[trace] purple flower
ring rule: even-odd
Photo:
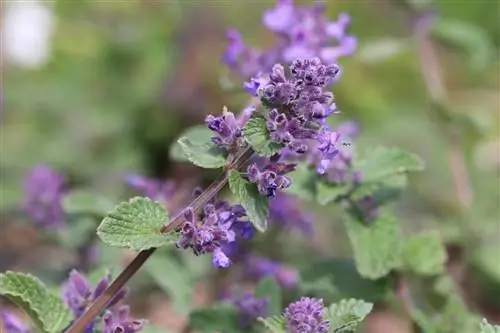
[[[216,202],[213,200],[206,204],[201,214],[196,214],[192,208],[188,207],[184,212],[185,221],[180,228],[180,237],[177,243],[177,247],[184,249],[191,248],[195,255],[212,254],[212,262],[215,267],[224,268],[231,266],[231,260],[223,250],[229,244],[235,242],[237,236],[248,238],[253,236],[253,228],[249,222],[240,220],[247,215],[240,205],[231,206],[228,202],[224,201]]]
[[[288,177],[284,176],[278,172],[269,167],[263,171],[259,170],[258,166],[254,163],[249,166],[247,170],[248,178],[250,182],[257,184],[258,191],[262,194],[269,197],[276,197],[277,190],[282,190],[287,188],[291,185],[291,181]]]
[[[329,322],[324,319],[324,312],[325,308],[321,299],[317,299],[305,297],[302,297],[299,301],[292,303],[285,309],[284,314],[287,324],[288,332],[293,333],[327,333],[330,327]]]
[[[117,313],[115,314],[108,310],[106,312],[103,316],[103,333],[135,333],[140,331],[144,328],[148,321],[143,319],[139,320],[134,320],[129,318],[129,314],[130,310],[128,306],[124,305],[119,308]]]
[[[212,138],[212,142],[219,147],[228,149],[229,150],[239,146],[242,146],[244,143],[242,135],[242,131],[238,122],[236,118],[233,113],[228,111],[226,107],[224,107],[222,116],[216,117],[209,115],[206,117],[205,122],[208,128],[218,134]]]
[[[140,175],[131,174],[126,176],[125,179],[126,184],[131,188],[135,190],[145,197],[162,202],[166,202],[174,193],[175,189],[175,184],[171,181],[161,181],[140,176]]]
[[[259,299],[254,297],[253,293],[247,292],[242,295],[234,299],[233,302],[239,313],[240,317],[240,324],[242,327],[246,327],[252,323],[255,320],[260,317],[264,318],[268,316],[269,310],[269,297]]]
[[[314,219],[312,215],[308,212],[306,212],[301,208],[299,200],[292,196],[281,193],[275,199],[270,201],[269,212],[269,224],[292,230],[297,230],[308,236],[312,235],[313,231],[312,222]]]
[[[31,330],[28,325],[24,324],[15,314],[8,312],[4,311],[0,311],[0,330],[2,327],[2,323],[5,330],[5,333],[31,333]]]
[[[245,276],[257,281],[265,277],[274,277],[281,287],[288,289],[295,287],[299,279],[299,274],[295,269],[265,258],[254,255],[248,255],[244,262],[244,272]]]
[[[27,176],[24,182],[24,199],[21,207],[26,214],[37,224],[40,226],[52,229],[64,226],[64,214],[61,203],[64,192],[64,177],[49,167],[45,166],[35,166]]]

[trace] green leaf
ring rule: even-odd
[[[148,325],[139,331],[142,333],[171,333],[173,332],[162,327],[163,328],[161,328],[149,325]]]
[[[172,257],[162,253],[158,253],[154,255],[145,263],[144,268],[146,272],[150,275],[159,287],[163,290],[171,297],[173,305],[178,313],[183,315],[187,315],[191,309],[193,293],[192,283],[192,279],[189,272]]]
[[[267,229],[267,218],[269,213],[268,200],[259,193],[255,185],[244,180],[237,170],[231,170],[229,174],[229,186],[237,202],[241,204],[245,210],[248,217],[258,231],[263,232]]]
[[[378,279],[388,274],[393,268],[397,267],[400,258],[401,246],[401,232],[399,224],[395,217],[387,213],[382,211],[379,218],[374,221],[367,224],[361,221],[354,214],[349,214],[345,224],[348,236],[353,247],[355,261],[358,270],[361,276],[372,279]]]
[[[189,139],[192,143],[197,144],[202,144],[210,141],[214,134],[213,132],[209,130],[206,126],[202,125],[198,125],[189,128],[180,135],[179,138],[185,137]],[[181,146],[176,139],[176,142],[171,145],[169,154],[172,159],[176,161],[183,162],[189,161],[184,152]]]
[[[354,332],[363,319],[373,310],[373,304],[362,300],[352,299],[342,300],[338,303],[334,303],[328,308],[327,317],[331,324],[330,332],[337,333]]]
[[[269,314],[271,316],[280,314],[282,309],[281,289],[275,279],[271,277],[267,277],[262,279],[256,287],[255,292],[255,297],[261,299],[259,298],[264,298],[269,297]]]
[[[68,214],[88,214],[100,216],[105,216],[113,207],[113,203],[108,199],[90,191],[86,190],[74,190],[65,195],[62,201],[64,211]]]
[[[316,198],[317,202],[321,205],[326,205],[334,201],[340,197],[348,192],[350,188],[350,185],[340,185],[330,184],[323,181],[317,181],[317,189]]]
[[[252,117],[246,124],[243,131],[244,136],[247,141],[259,155],[262,155],[268,157],[278,153],[283,146],[274,142],[270,141],[265,119],[261,117]]]
[[[406,240],[403,249],[402,255],[403,261],[403,265],[419,275],[437,275],[444,272],[447,255],[439,233],[436,231],[430,231],[417,235],[413,236]]]
[[[170,245],[175,243],[178,236],[175,232],[164,234],[160,232],[162,226],[168,222],[168,216],[165,207],[160,203],[147,198],[135,197],[126,202],[122,202],[111,212],[103,220],[97,230],[97,234],[104,243],[110,246],[116,247],[127,248],[133,251],[138,251]]]
[[[287,332],[286,321],[283,315],[279,316],[275,316],[266,318],[258,318],[258,319],[267,329],[270,333],[285,333]]]
[[[301,199],[313,202],[317,199],[317,180],[316,173],[306,165],[300,163],[295,170],[287,175],[292,181],[292,185],[286,190],[286,193],[292,195],[299,197]]]
[[[50,292],[48,288],[37,278],[29,274],[25,274],[8,271],[8,272],[0,274],[0,295],[5,296],[26,312],[37,328],[44,333],[59,333],[67,327],[71,320],[72,316],[58,296]]]
[[[208,308],[195,310],[190,313],[189,318],[189,322],[192,329],[201,333],[211,333],[215,332],[226,333],[237,333],[241,332],[238,323],[238,313],[235,308],[227,304],[218,304]]]
[[[480,324],[480,333],[500,333],[500,326],[496,325],[489,324],[487,320],[485,319],[484,318]]]
[[[200,143],[196,143],[191,141],[185,137],[181,137],[178,141],[187,159],[197,166],[204,168],[219,168],[225,165],[227,157],[226,155],[226,151],[222,149],[217,147],[211,142]]]
[[[396,148],[392,148],[378,147],[372,151],[359,163],[358,167],[362,174],[364,182],[374,182],[383,180],[388,177],[414,171],[422,171],[424,168],[424,162],[418,155]]]
[[[369,195],[373,197],[375,201],[378,205],[383,205],[387,203],[395,200],[399,198],[404,188],[407,184],[407,174],[399,174],[387,178],[382,181],[378,182],[366,183],[362,183],[353,193],[351,197],[354,199],[361,198],[364,196]]]

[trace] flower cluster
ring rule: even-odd
[[[303,297],[298,301],[291,304],[285,309],[284,314],[287,324],[288,332],[293,333],[327,333],[330,327],[330,325],[328,321],[324,319],[324,309],[323,301],[307,297]]]
[[[107,310],[103,316],[103,333],[136,333],[140,331],[144,328],[147,323],[147,321],[143,319],[139,320],[135,319],[130,319],[129,316],[130,309],[128,305],[123,305],[118,309],[117,313],[112,313],[111,311]]]
[[[262,22],[269,30],[277,35],[278,39],[277,45],[269,50],[263,51],[250,48],[244,43],[239,32],[235,30],[227,31],[228,46],[223,56],[223,61],[232,71],[245,78],[268,72],[274,63],[279,62],[289,63],[298,58],[310,58],[316,56],[320,57],[322,61],[329,63],[337,62],[340,58],[351,56],[357,49],[357,40],[346,32],[350,23],[350,17],[344,13],[340,14],[336,21],[329,21],[325,16],[325,6],[319,3],[308,7],[295,7],[292,0],[277,0],[276,7],[265,12],[262,17]]]
[[[296,269],[284,265],[269,259],[254,255],[248,255],[245,259],[243,264],[245,277],[250,278],[255,281],[256,281],[269,276],[275,278],[279,285],[283,288],[289,289],[295,287],[299,280],[299,275]]]
[[[165,202],[173,195],[175,190],[175,186],[174,182],[170,181],[164,181],[164,182],[153,179],[143,177],[139,175],[132,174],[125,177],[125,183],[131,188],[138,192],[142,195],[156,201]]]
[[[64,195],[64,190],[65,178],[60,174],[51,168],[46,166],[35,166],[27,176],[24,182],[24,200],[21,206],[22,210],[39,226],[51,229],[56,229],[64,226],[64,213],[62,207],[62,199]]]
[[[277,190],[282,190],[288,188],[291,184],[291,180],[287,177],[282,174],[291,171],[289,168],[280,169],[277,164],[270,164],[261,171],[257,165],[258,164],[253,163],[247,168],[247,172],[248,180],[253,183],[257,184],[258,191],[263,195],[270,197],[276,197]]]
[[[205,120],[205,122],[208,128],[213,131],[218,135],[214,137],[213,136],[212,141],[216,146],[230,150],[244,145],[243,136],[242,130],[234,114],[225,107],[223,109],[222,116],[218,117],[214,117],[213,115],[208,115]]]
[[[226,245],[235,242],[237,234],[245,238],[253,237],[253,228],[250,222],[241,220],[246,216],[244,209],[239,205],[231,206],[227,201],[217,201],[213,200],[205,205],[201,214],[197,214],[191,206],[184,210],[184,215],[185,221],[180,228],[180,237],[177,243],[177,247],[184,249],[190,248],[196,256],[209,253],[213,255],[212,263],[216,267],[223,268],[231,266],[231,260],[223,250]]]
[[[250,325],[253,321],[260,317],[264,318],[268,316],[269,308],[269,298],[257,298],[250,292],[246,292],[242,295],[236,296],[233,299],[233,303],[238,311],[240,318],[240,325],[243,327]]]

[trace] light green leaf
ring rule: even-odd
[[[267,220],[269,212],[268,201],[265,197],[260,194],[254,184],[248,182],[242,178],[238,171],[232,169],[229,174],[229,186],[237,202],[242,205],[245,210],[247,215],[254,226],[258,231],[263,232],[267,229]]]
[[[362,300],[352,299],[342,300],[337,303],[333,303],[328,309],[326,317],[329,319],[331,325],[330,332],[335,333],[339,333],[354,332],[363,319],[373,310],[373,304]]]
[[[487,320],[485,319],[484,318],[480,324],[480,333],[500,333],[500,326],[496,325],[489,324]]]
[[[113,203],[108,199],[90,191],[86,190],[74,190],[65,195],[62,201],[64,211],[68,214],[88,214],[100,216],[105,216],[113,207]]]
[[[127,248],[133,251],[138,251],[170,245],[175,243],[178,237],[176,232],[165,234],[160,233],[162,226],[168,222],[168,216],[165,207],[160,203],[147,198],[135,197],[126,202],[122,202],[117,207],[104,218],[97,230],[97,234],[104,243],[110,246]]]
[[[354,255],[356,266],[361,276],[372,279],[378,279],[388,274],[393,268],[397,267],[400,256],[402,243],[400,226],[394,216],[382,211],[379,218],[368,224],[364,223],[351,214],[349,214],[345,224],[348,236],[353,247]]]
[[[388,177],[414,171],[422,171],[424,168],[424,162],[418,155],[396,148],[392,148],[378,147],[366,155],[366,157],[359,163],[358,167],[362,174],[364,182],[372,182],[381,181]]]
[[[255,292],[255,297],[259,299],[269,297],[269,315],[274,316],[272,315],[277,315],[281,313],[282,307],[281,291],[280,287],[274,278],[270,277],[264,277],[259,283],[256,287]]]
[[[395,200],[399,198],[404,188],[407,184],[407,174],[396,174],[398,175],[391,176],[379,182],[363,183],[358,187],[356,189],[350,197],[356,199],[368,195],[374,198],[375,202],[380,206],[384,204]]]
[[[181,266],[174,258],[163,253],[157,253],[148,260],[144,266],[145,270],[155,281],[157,285],[169,295],[176,310],[180,314],[187,315],[191,309],[193,293],[192,283],[190,274],[185,267]]]
[[[270,333],[286,333],[287,331],[286,322],[284,316],[272,316],[274,317],[262,318],[258,318],[258,322],[259,320],[267,329]]]
[[[259,155],[262,155],[268,157],[278,153],[283,146],[274,142],[270,141],[265,119],[261,117],[252,117],[246,124],[243,132],[244,136],[247,141]]]
[[[284,191],[288,194],[296,196],[301,199],[313,202],[317,199],[317,180],[316,173],[306,165],[300,163],[295,170],[287,175],[292,181],[292,185]]]
[[[406,240],[403,249],[402,255],[403,261],[403,265],[419,275],[437,275],[444,272],[447,255],[439,234],[437,231],[430,231],[417,235],[413,236]]]
[[[204,168],[219,168],[225,165],[227,157],[226,155],[226,151],[222,149],[217,147],[211,142],[200,143],[196,143],[191,141],[185,137],[181,137],[178,141],[187,159],[197,166]]]
[[[317,181],[317,189],[316,198],[317,202],[321,205],[326,205],[334,201],[343,195],[344,195],[349,191],[350,185],[340,185],[330,184],[323,181]]]
[[[214,134],[213,132],[209,130],[206,126],[202,125],[198,125],[189,128],[180,135],[179,138],[185,137],[189,139],[192,143],[197,144],[202,144],[210,141]],[[172,159],[176,161],[183,162],[189,161],[184,152],[181,146],[176,139],[176,142],[171,145],[169,154]]]
[[[166,328],[161,328],[154,326],[148,325],[139,331],[142,333],[173,333],[173,331],[165,329]]]
[[[239,327],[238,322],[238,313],[235,308],[227,304],[218,304],[208,308],[195,310],[190,313],[189,318],[190,327],[194,330],[203,333],[211,333],[215,332],[226,333],[238,333],[242,332]]]
[[[0,274],[0,294],[8,298],[23,310],[24,310],[39,330],[45,333],[60,333],[70,323],[72,315],[57,295],[53,294],[39,279],[29,274],[25,274],[8,271],[8,272]]]

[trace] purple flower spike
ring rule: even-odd
[[[312,221],[313,223],[314,218],[311,213],[305,211],[301,208],[299,200],[292,196],[291,196],[282,193],[277,196],[275,200],[270,201],[269,223],[272,225],[278,226],[290,230],[298,231],[308,236],[312,236],[313,230]]]
[[[248,177],[249,181],[257,184],[257,187],[260,193],[266,196],[271,197],[276,197],[277,190],[282,190],[288,188],[291,184],[291,180],[287,177],[280,174],[272,170],[267,169],[260,171],[256,164],[252,164],[247,168]]]
[[[293,24],[294,16],[293,0],[278,0],[275,8],[267,11],[263,15],[262,20],[264,25],[270,30],[274,32],[280,33],[284,32]]]
[[[131,174],[126,176],[125,179],[126,184],[131,188],[137,191],[142,195],[151,199],[159,201],[164,202],[168,201],[174,193],[175,189],[175,184],[171,181],[164,181],[164,182],[157,180],[140,176],[140,175]]]
[[[294,288],[297,284],[299,280],[299,274],[295,269],[284,265],[266,258],[253,255],[249,255],[244,262],[244,271],[245,275],[255,281],[256,281],[269,276],[275,278],[278,283],[282,288],[289,289]]]
[[[287,322],[288,332],[293,333],[327,333],[330,327],[329,322],[324,319],[324,309],[323,301],[312,298],[303,297],[298,301],[291,304],[284,310],[284,315]]]
[[[31,333],[29,326],[25,324],[15,315],[13,313],[1,311],[0,314],[0,328],[2,328],[2,323],[3,325],[4,330],[5,328],[5,333]]]
[[[64,227],[64,214],[61,203],[64,193],[64,177],[49,167],[45,166],[38,166],[33,168],[26,178],[24,184],[24,190],[25,194],[22,206],[23,211],[37,224],[42,227],[45,227],[50,229]]]
[[[265,298],[259,299],[255,298],[252,293],[247,292],[233,301],[235,306],[238,310],[240,317],[240,327],[246,327],[259,317],[266,318],[269,313],[269,298]]]
[[[242,146],[244,142],[242,136],[242,131],[234,114],[228,111],[226,107],[224,107],[222,116],[216,117],[209,115],[206,117],[205,122],[208,128],[218,134],[212,138],[213,143],[219,147],[224,148],[230,150],[238,146]]]
[[[139,320],[134,320],[129,318],[129,306],[123,306],[119,308],[117,313],[115,314],[108,310],[103,317],[103,324],[104,328],[103,333],[136,333],[142,330],[146,325],[148,321],[143,319]]]

